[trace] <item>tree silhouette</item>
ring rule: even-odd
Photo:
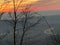
[[[26,9],[23,9],[21,13],[20,11],[18,15],[17,13],[17,9],[18,11],[19,5],[24,1],[22,0],[20,1],[16,9],[16,5],[15,2],[16,4],[15,0],[13,0],[13,5],[15,7],[13,9],[14,11],[12,16],[11,12],[8,12],[9,15],[12,20],[13,21],[9,21],[7,20],[10,24],[11,26],[12,24],[13,30],[13,35],[14,41],[14,45],[16,45],[17,41],[16,43],[16,37],[17,37],[16,33],[17,29],[17,23],[22,24],[22,28],[23,26],[22,31],[22,35],[20,41],[20,45],[23,45],[24,37],[26,32],[29,31],[30,28],[36,26],[42,19],[42,17],[48,26],[50,30],[51,28],[51,32],[54,33],[52,30],[50,25],[47,20],[45,16],[43,16],[36,21],[36,22],[32,24],[28,22],[28,20],[34,18],[33,16],[30,16],[36,14],[37,15],[41,15],[36,12],[32,12],[32,14],[29,10],[30,7],[31,9],[31,5],[28,6],[28,5],[24,8]],[[1,17],[4,13],[5,12],[1,13],[0,14],[0,20],[1,18]],[[5,0],[5,4],[7,2],[7,4],[6,5],[11,1],[6,1]],[[5,37],[7,34],[4,36]],[[3,3],[3,5],[4,5],[4,4]],[[29,24],[29,25],[28,26],[28,24]],[[20,29],[19,28],[19,30],[20,30]],[[18,35],[19,35],[19,34],[18,33]],[[55,35],[54,36],[55,38]],[[6,6],[5,6],[5,7],[6,7]]]

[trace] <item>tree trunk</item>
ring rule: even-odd
[[[20,41],[20,45],[24,44],[23,43],[23,39],[26,31],[25,32],[25,28],[27,21],[27,12],[25,15],[25,19],[23,29],[23,33]]]

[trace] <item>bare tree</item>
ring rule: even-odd
[[[12,22],[11,21],[8,21],[12,26],[13,27],[13,38],[14,38],[14,45],[16,45],[16,38],[17,36],[16,37],[17,23],[21,24],[20,22],[22,22],[22,26],[23,28],[22,29],[23,31],[22,31],[22,36],[21,36],[20,45],[22,45],[24,40],[24,36],[25,36],[25,34],[27,31],[29,31],[30,28],[36,26],[41,21],[42,18],[44,18],[45,19],[45,21],[49,27],[50,28],[52,27],[48,23],[44,16],[42,16],[42,18],[39,18],[35,23],[31,24],[28,22],[29,19],[34,18],[31,15],[37,14],[36,15],[41,15],[37,13],[36,12],[34,13],[34,12],[32,13],[29,11],[29,8],[31,8],[31,5],[25,7],[25,9],[22,10],[22,12],[20,12],[18,16],[16,11],[17,11],[17,9],[19,8],[19,6],[23,2],[23,0],[20,1],[20,3],[19,3],[18,7],[16,8],[16,4],[15,4],[16,3],[15,0],[13,0],[14,12],[13,12],[13,16],[12,16],[11,12],[8,13],[11,19],[12,19]],[[2,14],[4,14],[4,13],[1,13],[0,18],[1,18]],[[21,15],[20,17],[19,15]],[[29,26],[28,24],[30,24]],[[21,17],[21,16],[23,16]],[[22,20],[23,19],[23,20]],[[20,29],[19,29],[20,30]],[[18,35],[19,35],[19,34]]]

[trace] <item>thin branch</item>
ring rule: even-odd
[[[54,31],[51,28],[50,24],[48,22],[45,16],[43,16],[44,19],[48,26],[51,29],[51,32],[53,33],[53,37],[51,37],[52,40],[54,39],[56,41],[57,44],[57,38],[56,38],[56,35],[54,34]],[[53,37],[54,37],[54,38]],[[53,43],[54,43],[54,42]]]
[[[24,0],[21,0],[18,5],[16,11],[17,11],[20,5],[23,1]]]
[[[1,14],[0,12],[0,20],[1,18],[4,13],[3,11]]]
[[[29,26],[25,29],[25,32],[32,27],[37,26],[35,25],[39,24],[39,22],[43,19],[41,18],[39,19],[33,24]]]
[[[27,13],[25,13],[25,19],[23,29],[23,33],[20,41],[20,45],[24,44],[23,43],[23,39],[25,34],[25,28],[27,21]]]

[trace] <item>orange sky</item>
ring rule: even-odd
[[[27,10],[25,10],[25,7],[29,7],[30,6],[30,8],[28,9],[28,11],[38,11],[38,10],[57,10],[60,9],[60,0],[24,0],[24,1],[22,1],[22,3],[21,3],[20,6],[19,3],[21,0],[15,0],[15,4],[16,4],[16,10],[17,12],[21,12],[22,10],[27,11]],[[4,1],[4,0],[0,0],[0,12],[13,12],[15,10],[13,9],[14,7],[13,7],[13,0],[6,0]],[[19,6],[18,6],[19,5]],[[28,5],[28,6],[27,6]],[[31,6],[30,6],[31,5]],[[19,8],[18,8],[19,7]]]

